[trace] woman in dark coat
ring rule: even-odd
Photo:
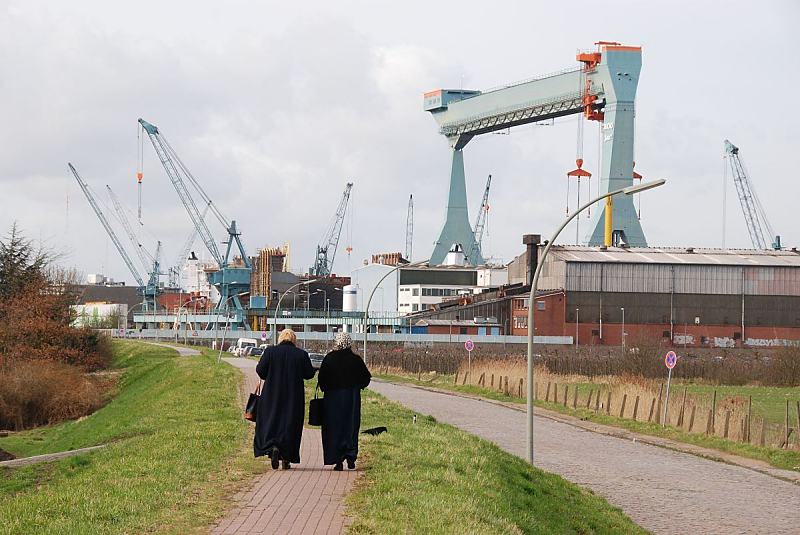
[[[334,470],[343,471],[343,462],[346,461],[349,469],[354,469],[358,450],[358,438],[361,415],[361,403],[360,390],[368,386],[371,376],[363,360],[351,350],[352,341],[348,333],[338,333],[336,337],[335,348],[324,357],[319,372],[318,383],[321,390],[325,393],[322,430],[324,465],[335,465]]]
[[[256,425],[254,443],[254,453],[256,457],[266,455],[270,456],[272,469],[278,469],[279,461],[283,461],[283,469],[290,469],[290,463],[300,463],[300,446],[304,420],[305,404],[304,380],[312,378],[315,372],[307,352],[295,346],[297,335],[290,329],[285,329],[280,333],[278,346],[267,347],[256,368],[257,375],[265,381],[261,393],[256,415]]]

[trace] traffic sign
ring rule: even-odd
[[[475,346],[474,347],[474,343],[472,340],[468,339],[465,343],[464,345],[465,349],[469,352],[473,351]]]
[[[665,360],[664,360],[666,367],[670,370],[674,368],[677,362],[677,358],[678,358],[675,352],[674,351],[670,351],[666,353]]]
[[[261,334],[261,339],[262,341],[266,341],[267,339],[268,333],[265,331],[264,330]]]
[[[194,330],[192,333],[193,338],[198,336],[198,331]]]

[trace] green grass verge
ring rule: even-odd
[[[593,422],[619,427],[635,432],[670,439],[675,441],[709,448],[767,462],[775,467],[789,470],[800,471],[800,451],[764,447],[733,441],[698,433],[689,433],[672,426],[663,427],[659,424],[636,421],[580,408],[576,409],[565,407],[561,404],[536,400],[534,405]],[[494,400],[522,404],[526,401],[518,397],[507,396],[495,390],[471,385],[453,385],[453,376],[439,376],[431,380],[418,381],[415,377],[400,375],[381,375],[385,380],[423,385],[482,397]],[[747,392],[749,388],[762,388],[764,387],[716,387],[720,397],[725,389],[725,395],[744,395],[736,392]],[[580,390],[582,384],[578,384],[580,393],[587,394],[590,386],[587,382],[584,390]],[[768,396],[767,390],[793,390],[791,389],[764,389],[758,395]],[[710,388],[712,392],[714,388],[699,385],[686,385],[692,388]],[[754,408],[756,405],[756,394],[753,398]],[[797,396],[797,388],[792,393]],[[786,395],[782,391],[777,395]],[[574,389],[574,384],[569,385]],[[597,388],[596,384],[591,386]]]
[[[0,533],[136,533],[151,532],[184,533],[204,528],[225,511],[225,496],[242,480],[259,471],[259,465],[252,458],[248,424],[242,419],[238,393],[239,373],[231,366],[219,365],[209,356],[180,358],[170,349],[129,342],[115,342],[115,366],[125,369],[116,394],[110,403],[94,414],[76,421],[16,434],[0,440],[0,447],[21,457],[108,443],[107,449],[58,461],[16,469],[0,469]]]
[[[372,392],[366,391],[363,396],[362,429],[385,424],[390,432],[373,437],[362,435],[360,462],[365,473],[347,499],[348,514],[353,517],[351,533],[479,533],[483,534],[534,533],[645,533],[620,510],[594,494],[555,475],[541,471],[494,445],[449,425],[438,423],[431,417],[422,417],[412,424],[412,412]]]

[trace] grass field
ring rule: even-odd
[[[611,415],[583,408],[571,409],[572,390],[569,396],[569,407],[564,407],[562,403],[546,402],[540,399],[534,403],[538,406],[574,416],[584,420],[620,427],[632,431],[719,450],[750,458],[766,461],[776,467],[791,470],[800,471],[800,449],[780,449],[744,443],[699,433],[689,433],[672,426],[663,427],[659,424],[633,420],[614,416],[614,410]],[[519,397],[506,395],[496,389],[486,388],[470,384],[462,385],[455,385],[453,376],[440,375],[423,377],[419,382],[415,376],[404,374],[383,374],[383,378],[393,381],[414,383],[483,397],[500,401],[524,404],[525,400]],[[798,388],[746,387],[707,387],[700,385],[686,385],[690,389],[697,389],[698,393],[706,393],[706,387],[712,391],[717,388],[719,400],[726,395],[753,395],[754,411],[758,399],[773,412],[776,407],[785,407],[784,396],[799,397]],[[585,399],[591,387],[597,390],[599,384],[585,383],[568,383],[571,389],[577,386],[580,398]],[[677,398],[679,388],[675,389],[673,400]],[[539,396],[545,396],[541,385]],[[631,411],[631,400],[626,410]],[[640,414],[649,408],[640,408]]]
[[[604,499],[557,476],[539,470],[492,444],[451,426],[439,423],[430,417],[422,417],[412,424],[412,412],[372,392],[364,392],[362,429],[384,424],[390,431],[374,437],[361,435],[361,463],[365,472],[356,489],[348,498],[348,514],[354,518],[351,533],[478,533],[482,534],[535,533],[645,533],[618,509],[608,504]]]
[[[15,469],[0,469],[0,533],[136,533],[151,532],[184,533],[205,527],[225,511],[224,497],[238,481],[250,477],[261,466],[249,457],[248,424],[242,420],[238,391],[239,372],[208,357],[179,358],[171,349],[119,341],[115,345],[115,366],[124,370],[117,395],[108,405],[88,417],[59,425],[16,434],[0,440],[0,447],[22,457],[108,443],[106,449],[56,462]]]

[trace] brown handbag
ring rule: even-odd
[[[244,412],[244,419],[254,422],[256,421],[257,410],[258,404],[260,398],[260,394],[263,383],[263,381],[259,381],[257,388],[254,392],[250,393]]]

